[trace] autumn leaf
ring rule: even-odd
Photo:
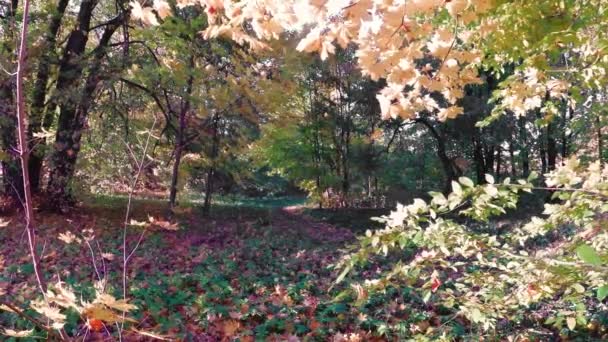
[[[154,10],[156,10],[161,19],[165,19],[167,17],[171,15],[171,9],[168,3],[164,0],[154,0],[153,6]]]
[[[133,19],[139,20],[146,25],[151,26],[156,26],[160,24],[157,19],[151,7],[142,7],[138,0],[130,2],[131,11],[131,15]]]
[[[104,305],[112,309],[124,312],[129,312],[138,308],[134,305],[129,303],[124,299],[117,300],[112,296],[108,294],[98,294],[94,302],[92,303],[99,303]]]
[[[438,289],[442,284],[442,283],[438,277],[433,277],[431,283],[431,290],[432,292],[436,292]]]
[[[102,253],[102,258],[109,261],[113,261],[115,259],[115,255],[111,253]]]
[[[165,336],[146,331],[138,330],[134,328],[131,329],[131,330],[140,335],[151,338],[156,340],[167,341],[174,341],[174,339],[169,336]]]
[[[34,330],[33,328],[29,330],[24,330],[18,331],[10,329],[7,329],[3,330],[2,334],[7,336],[14,337],[18,337],[18,338],[31,336],[33,334]]]
[[[103,321],[99,319],[93,318],[89,318],[91,319],[87,319],[87,323],[86,324],[88,328],[95,332],[100,332],[104,327]]]
[[[68,231],[64,232],[66,233],[61,233],[59,234],[58,239],[66,243],[67,244],[77,243],[81,243],[83,241],[82,240],[72,233]]]
[[[239,322],[235,320],[227,320],[222,323],[222,328],[224,335],[228,337],[232,337],[236,335],[241,326],[240,322]]]

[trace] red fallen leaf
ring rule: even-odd
[[[315,331],[322,326],[321,325],[318,321],[317,321],[313,319],[309,324],[309,326],[310,330],[314,332]]]
[[[87,325],[89,328],[91,330],[95,332],[99,332],[103,329],[104,325],[102,321],[98,319],[92,318],[93,319],[88,319],[87,324]]]
[[[442,282],[436,277],[435,276],[432,280],[431,288],[432,292],[436,292],[439,287],[441,286]]]
[[[212,6],[211,6],[207,8],[209,9],[208,10],[209,14],[213,15],[214,14],[217,12],[216,8]]]

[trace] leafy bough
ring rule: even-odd
[[[551,301],[555,309],[541,315],[542,322],[560,328],[567,327],[570,331],[587,324],[588,319],[585,306],[589,299],[603,301],[608,295],[608,267],[604,266],[608,247],[608,234],[605,228],[605,213],[608,209],[608,168],[596,163],[583,167],[577,159],[570,159],[562,166],[545,176],[546,187],[535,187],[532,183],[537,175],[513,182],[508,178],[497,184],[491,175],[486,175],[486,184],[475,185],[470,179],[463,177],[452,183],[452,192],[446,197],[441,193],[431,192],[429,202],[417,198],[409,205],[400,205],[388,215],[375,219],[386,224],[384,229],[366,232],[353,252],[345,256],[336,266],[343,270],[336,282],[341,282],[353,269],[368,262],[373,258],[408,252],[409,258],[396,262],[376,279],[365,279],[365,285],[369,291],[380,291],[390,286],[405,286],[412,289],[413,297],[419,298],[426,304],[445,307],[484,331],[494,330],[501,321],[521,320],[522,313],[532,311],[544,302]],[[552,200],[546,204],[542,217],[533,217],[525,224],[510,230],[477,229],[471,220],[487,224],[490,218],[516,208],[520,193],[551,190]],[[547,245],[539,244],[538,238],[549,238],[553,232],[559,233],[556,241]]]

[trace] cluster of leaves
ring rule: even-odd
[[[379,218],[387,227],[374,232],[368,231],[357,251],[345,257],[340,263],[344,270],[339,281],[357,264],[366,263],[373,256],[408,251],[409,259],[397,261],[391,268],[374,279],[366,279],[366,285],[370,290],[380,291],[393,285],[413,287],[423,302],[447,308],[455,317],[462,317],[482,330],[498,332],[505,329],[504,323],[521,324],[527,312],[537,314],[542,324],[571,330],[584,329],[591,317],[593,310],[586,310],[587,305],[598,306],[607,296],[605,260],[607,233],[603,227],[604,215],[608,207],[605,203],[608,186],[608,169],[596,162],[584,167],[574,158],[565,165],[546,175],[546,184],[552,192],[553,203],[545,204],[544,218],[534,217],[528,223],[507,232],[475,229],[471,223],[457,218],[462,216],[485,223],[492,216],[505,213],[507,208],[515,208],[519,191],[533,191],[532,178],[512,184],[509,178],[498,184],[488,174],[485,185],[476,185],[464,176],[452,184],[452,193],[446,198],[442,193],[431,193],[432,199],[429,204],[419,198],[407,206],[400,205],[390,215]],[[558,228],[561,234],[550,245],[540,242],[539,237],[547,238]],[[572,225],[570,231],[563,232],[565,225]],[[432,334],[441,335],[446,331],[436,330]]]

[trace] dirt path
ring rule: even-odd
[[[303,208],[299,206],[282,207],[273,213],[273,219],[272,223],[274,227],[281,229],[298,229],[312,239],[321,242],[332,242],[330,243],[346,242],[354,239],[355,236],[351,230],[346,228],[334,226],[334,225],[316,220],[303,212]]]

